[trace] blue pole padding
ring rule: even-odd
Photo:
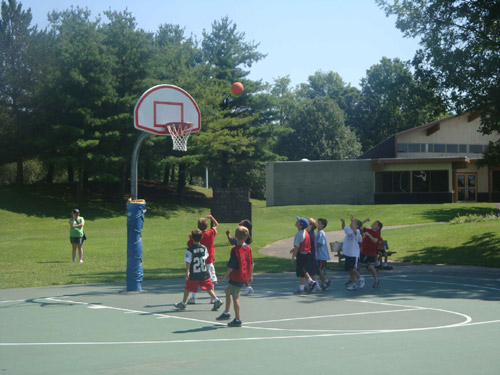
[[[143,200],[138,200],[130,201],[127,202],[127,273],[127,291],[142,291],[141,284],[143,280],[143,274],[142,257],[143,253],[142,236],[141,237],[143,227],[146,202]]]

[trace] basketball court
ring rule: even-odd
[[[497,346],[500,335],[500,270],[469,267],[418,266],[399,265],[392,271],[381,272],[380,288],[372,289],[372,279],[368,277],[365,289],[349,292],[343,287],[348,274],[341,271],[334,273],[332,285],[326,292],[297,296],[293,294],[298,283],[294,273],[256,275],[254,284],[255,294],[241,297],[243,328],[230,328],[215,319],[224,309],[212,313],[208,297],[200,293],[197,305],[189,305],[185,311],[175,310],[172,304],[181,300],[184,280],[168,280],[143,282],[143,292],[126,292],[125,284],[103,284],[4,290],[0,290],[0,372],[8,374],[174,374],[221,373],[237,368],[240,374],[291,374],[305,372],[367,372],[377,374],[400,373],[409,374],[500,374],[500,359]],[[218,286],[215,293],[223,296],[223,286]]]

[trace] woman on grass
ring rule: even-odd
[[[70,240],[72,247],[72,258],[74,263],[76,260],[76,251],[78,247],[79,261],[81,263],[83,263],[83,247],[84,233],[83,228],[85,223],[83,217],[80,217],[80,212],[77,208],[72,211],[72,217],[69,221],[70,229]]]

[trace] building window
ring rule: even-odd
[[[428,148],[427,152],[434,152],[433,144],[428,144]]]
[[[433,152],[438,153],[445,153],[445,144],[434,144],[433,147],[434,145],[433,150]]]
[[[397,151],[398,153],[402,153],[407,152],[407,146],[409,146],[405,143],[398,143],[397,146]]]
[[[483,153],[483,145],[469,145],[469,149],[470,153]]]
[[[459,152],[462,153],[467,153],[467,145],[464,144],[460,144],[459,147]]]
[[[430,171],[430,191],[433,192],[449,192],[449,184],[448,171]]]
[[[458,153],[458,145],[456,144],[449,144],[447,145],[446,146],[446,152],[449,153]]]
[[[429,192],[430,190],[430,176],[429,171],[412,171],[412,192]]]
[[[375,191],[378,193],[406,193],[410,192],[410,173],[407,171],[397,171],[395,172],[376,172],[375,177]]]
[[[496,170],[492,172],[492,191],[495,192],[500,192],[500,170]]]
[[[425,144],[415,143],[411,143],[409,144],[408,145],[408,152],[414,152],[416,153],[421,152],[425,152]]]

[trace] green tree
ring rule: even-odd
[[[453,1],[443,0],[411,1],[377,0],[378,4],[390,15],[397,15],[396,26],[408,37],[420,37],[422,48],[418,50],[412,62],[418,77],[427,82],[440,91],[442,97],[447,98],[451,107],[459,111],[480,111],[482,130],[486,135],[500,130],[500,52],[500,3],[496,0],[461,0]],[[488,163],[500,163],[500,140],[489,149]]]
[[[352,159],[357,157],[361,151],[361,145],[358,140],[356,134],[349,127],[345,125],[344,117],[344,113],[340,108],[336,101],[328,97],[317,97],[312,99],[303,99],[295,105],[291,112],[289,126],[293,131],[280,139],[280,150],[287,156],[289,160],[300,160],[304,158],[311,160],[331,160]]]
[[[367,72],[367,76],[361,80],[361,93],[353,121],[354,125],[360,136],[365,151],[381,142],[390,136],[398,132],[428,123],[442,116],[445,110],[444,105],[434,92],[425,85],[417,81],[409,70],[399,58],[392,59],[384,57],[379,64],[374,65]]]
[[[271,151],[277,126],[274,121],[275,114],[272,108],[272,101],[269,95],[263,92],[265,88],[262,83],[246,79],[250,67],[265,56],[257,50],[258,44],[246,41],[244,33],[238,32],[235,24],[226,17],[213,23],[211,32],[204,31],[201,44],[203,64],[207,70],[201,80],[210,91],[205,94],[202,103],[204,110],[204,128],[197,138],[197,146],[207,165],[216,177],[215,182],[221,187],[250,186],[252,171],[263,170],[265,161],[274,160],[278,157]],[[241,81],[245,86],[245,92],[237,97],[230,94],[230,86],[235,81]],[[259,187],[263,182],[260,177]]]
[[[32,17],[30,10],[22,10],[22,4],[14,0],[2,1],[1,8],[0,33],[0,110],[1,118],[0,133],[2,162],[15,160],[17,164],[16,183],[23,184],[23,162],[27,156],[33,156],[33,148],[34,138],[32,132],[32,119],[33,91],[39,76],[37,62],[34,52],[38,32],[35,26],[31,26]]]
[[[90,22],[90,11],[79,8],[72,8],[65,11],[51,13],[49,17],[54,38],[55,65],[46,79],[46,89],[52,94],[47,97],[47,105],[51,112],[51,126],[47,131],[54,141],[53,147],[57,149],[60,162],[67,163],[69,167],[68,176],[74,168],[78,171],[77,199],[80,200],[84,179],[101,161],[98,146],[105,133],[109,118],[108,106],[117,101],[117,94],[114,88],[113,59],[107,54],[103,43],[104,35],[99,32],[99,20]]]

